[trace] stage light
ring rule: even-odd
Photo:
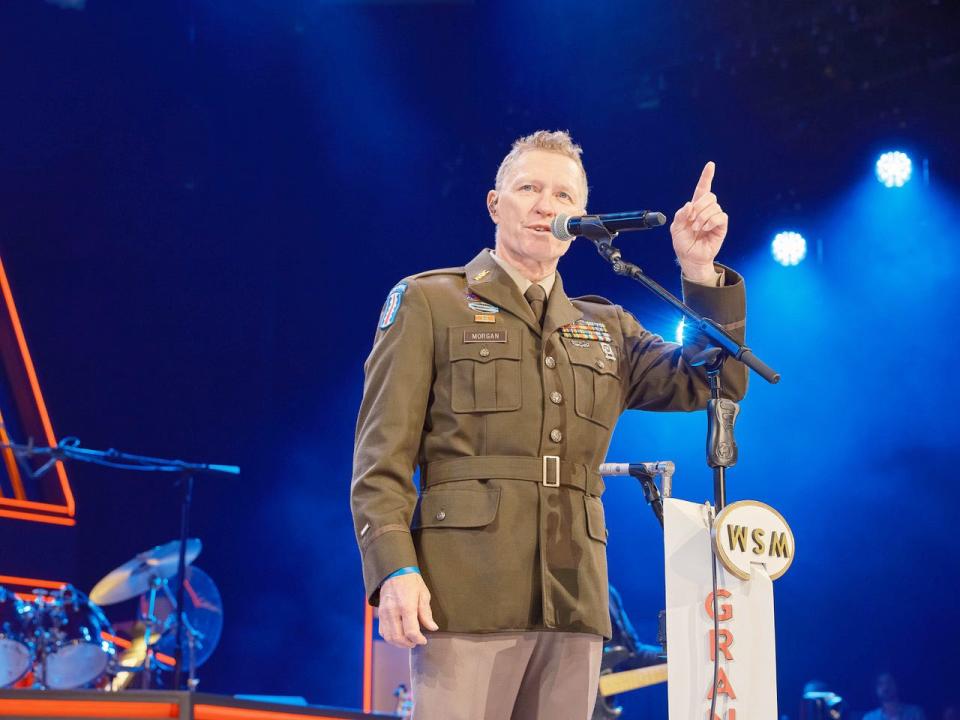
[[[876,175],[879,181],[886,187],[902,187],[910,178],[912,174],[912,163],[910,157],[901,151],[884,152],[876,162]]]
[[[679,344],[683,344],[684,340],[685,321],[682,317],[675,331],[675,342]]]
[[[797,265],[805,258],[807,251],[807,244],[805,239],[801,234],[791,231],[784,231],[776,234],[772,242],[771,247],[773,256],[777,262],[784,266],[792,266]]]

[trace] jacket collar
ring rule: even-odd
[[[509,312],[525,322],[537,333],[547,337],[559,327],[582,317],[582,313],[574,306],[564,292],[561,275],[557,273],[555,283],[549,297],[542,330],[535,320],[532,310],[516,284],[491,256],[489,249],[485,249],[465,266],[467,283],[471,292]]]

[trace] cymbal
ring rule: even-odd
[[[89,600],[98,605],[107,605],[123,601],[149,591],[153,579],[165,579],[177,574],[179,550],[179,540],[174,540],[141,553],[112,571],[99,581],[89,594]],[[201,540],[197,538],[187,539],[185,561],[187,565],[193,562],[200,553],[202,546]]]
[[[206,662],[217,647],[223,628],[223,605],[220,593],[212,578],[194,564],[186,569],[187,582],[184,609],[185,618],[184,665],[196,669]],[[176,613],[168,599],[162,598],[157,601],[155,615],[165,628],[157,646],[157,652],[170,656],[176,656]],[[175,587],[179,579],[178,575],[172,581]],[[141,608],[146,599],[141,598]]]

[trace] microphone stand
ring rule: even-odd
[[[182,487],[180,527],[180,537],[178,561],[178,570],[180,582],[178,583],[176,599],[177,615],[175,645],[175,667],[172,687],[176,690],[180,690],[182,673],[183,657],[183,635],[185,616],[184,599],[186,580],[186,564],[185,560],[189,518],[193,495],[194,475],[190,470],[184,470],[178,482]],[[193,667],[191,663],[191,677],[193,674]]]
[[[717,513],[726,505],[726,470],[737,462],[737,449],[733,434],[735,420],[739,412],[739,406],[734,401],[721,398],[720,372],[726,359],[732,357],[741,362],[772,384],[779,383],[780,375],[762,361],[746,346],[738,342],[715,321],[698,313],[645,274],[640,267],[623,259],[620,250],[612,244],[618,233],[611,233],[599,222],[580,225],[580,233],[594,243],[600,255],[610,263],[615,273],[640,283],[662,300],[683,314],[691,326],[703,333],[711,345],[692,359],[692,366],[705,366],[710,389],[710,398],[707,409],[708,426],[707,447],[707,465],[713,469],[715,504]]]
[[[115,468],[154,472],[170,472],[179,474],[178,484],[182,487],[178,565],[179,581],[176,598],[176,643],[173,688],[180,691],[183,659],[184,599],[186,580],[186,546],[194,480],[199,475],[235,476],[240,474],[239,466],[200,463],[130,454],[111,449],[105,451],[93,450],[80,447],[78,438],[68,436],[52,447],[33,445],[32,440],[26,445],[12,443],[0,445],[0,448],[9,448],[22,460],[35,456],[48,457],[48,461],[36,470],[30,470],[30,475],[35,478],[40,476],[61,460],[75,460]]]

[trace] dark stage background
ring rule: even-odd
[[[776,388],[754,378],[739,425],[741,461],[730,477],[729,497],[765,499],[785,514],[797,534],[798,561],[776,585],[780,711],[795,717],[803,682],[823,678],[855,708],[872,707],[872,676],[891,667],[906,699],[923,704],[932,718],[956,698],[958,456],[955,313],[958,299],[958,5],[953,2],[770,2],[498,3],[158,0],[59,2],[5,0],[0,6],[0,247],[56,429],[93,447],[242,465],[241,479],[201,481],[191,524],[205,546],[197,564],[214,577],[224,596],[226,627],[220,647],[200,675],[206,691],[304,695],[313,702],[359,706],[363,593],[347,501],[353,430],[365,358],[384,296],[399,278],[425,268],[462,264],[493,240],[483,198],[512,139],[539,128],[568,128],[585,149],[594,212],[651,207],[672,214],[690,195],[705,160],[717,161],[715,189],[732,222],[720,259],[746,274],[750,307],[748,341],[784,375]],[[168,479],[71,465],[79,522],[62,554],[27,540],[25,525],[5,519],[0,571],[51,568],[87,591],[109,569],[177,533],[177,496]],[[663,599],[661,533],[632,483],[611,481],[607,501],[612,576],[640,633],[651,643]],[[675,459],[677,495],[700,502],[711,494],[700,415],[630,415],[618,425],[610,460]],[[582,240],[560,264],[570,294],[599,292],[632,309],[649,328],[672,336],[678,319],[610,271]],[[666,230],[623,238],[628,254],[673,290],[679,285]],[[892,146],[914,157],[915,178],[900,191],[886,190],[871,175],[876,154]],[[770,259],[769,240],[780,228],[803,231],[812,247],[803,265],[784,269]],[[662,685],[623,698],[631,717],[665,716]]]

